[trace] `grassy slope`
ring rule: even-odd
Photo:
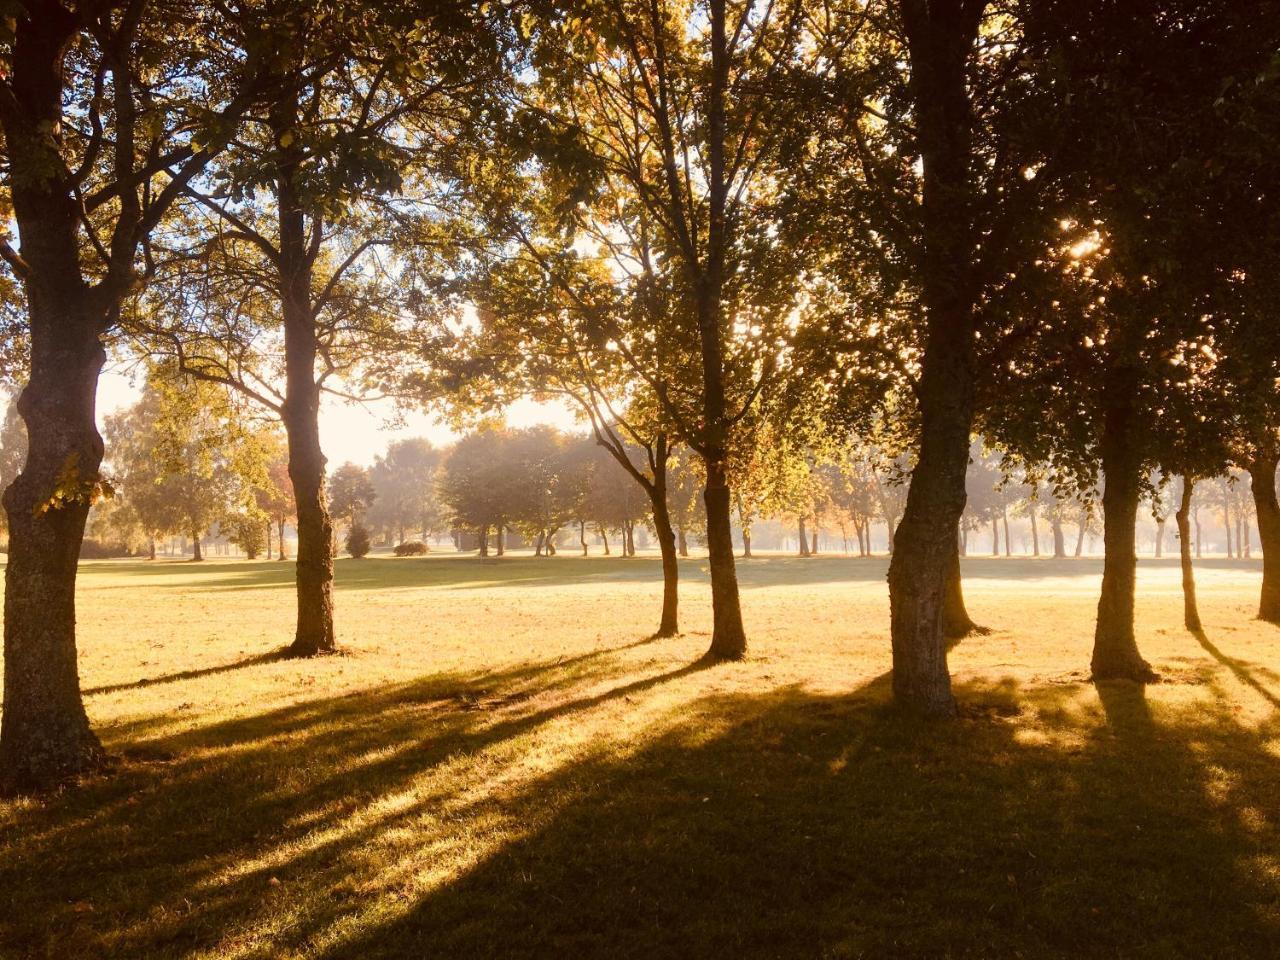
[[[81,579],[82,678],[92,719],[120,763],[116,773],[47,800],[0,803],[0,957],[776,957],[985,956],[1264,957],[1280,955],[1279,632],[1250,620],[1258,573],[1247,563],[1206,562],[1201,573],[1204,641],[1182,632],[1176,567],[1144,561],[1141,571],[1141,645],[1170,681],[1149,689],[1085,684],[1098,562],[967,560],[969,607],[995,633],[962,643],[951,655],[965,717],[951,726],[913,726],[885,710],[887,654],[884,560],[759,560],[744,566],[744,606],[754,650],[747,664],[693,669],[709,638],[708,590],[697,560],[685,564],[684,637],[647,643],[661,595],[654,559],[346,560],[339,567],[339,631],[347,655],[298,664],[269,656],[289,639],[291,564],[87,563]]]

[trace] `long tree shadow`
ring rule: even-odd
[[[1237,679],[1251,688],[1269,702],[1273,708],[1280,709],[1280,698],[1267,687],[1258,680],[1254,672],[1246,662],[1229,656],[1208,639],[1207,635],[1203,629],[1190,631],[1204,650],[1220,663],[1229,669]]]
[[[154,677],[144,678],[130,682],[125,682],[82,689],[82,695],[87,696],[99,695],[207,677],[283,660],[289,657],[288,647],[275,650],[231,662],[210,667],[177,672]]]
[[[1275,795],[1280,776],[1261,742],[1225,712],[1153,717],[1139,688],[1099,688],[1100,715],[1083,687],[1020,690],[1011,682],[961,685],[966,720],[942,725],[906,721],[887,710],[884,677],[848,695],[818,695],[794,685],[751,694],[717,692],[717,670],[598,656],[465,677],[449,676],[291,707],[154,741],[175,759],[129,763],[120,775],[35,806],[16,806],[0,822],[0,956],[142,957],[241,956],[375,957],[1268,956],[1277,948],[1276,881],[1248,864],[1278,854],[1275,827],[1241,822],[1238,812]],[[1231,772],[1234,804],[1222,804],[1208,788],[1210,768]]]

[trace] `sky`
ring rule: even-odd
[[[322,400],[320,426],[322,448],[330,465],[336,466],[348,461],[367,466],[394,440],[412,437],[425,437],[438,446],[449,444],[456,436],[444,423],[421,412],[411,412],[398,418],[390,401],[354,404],[326,395]],[[561,404],[521,401],[508,410],[507,422],[515,428],[547,423],[564,430],[580,431],[584,429],[567,407]],[[100,378],[97,401],[97,411],[100,426],[104,416],[136,402],[141,391],[127,373],[107,368]]]

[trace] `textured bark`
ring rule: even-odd
[[[79,26],[76,15],[55,4],[18,18],[9,72],[12,95],[0,108],[6,142],[7,178],[26,274],[22,277],[30,334],[31,374],[16,403],[30,440],[23,468],[2,496],[9,523],[9,549],[5,573],[3,718],[0,727],[0,788],[34,791],[96,768],[105,756],[89,726],[79,691],[75,627],[75,591],[78,559],[91,497],[98,479],[104,447],[95,422],[96,389],[105,354],[100,338],[112,320],[116,302],[100,287],[89,287],[80,272],[77,206],[59,172],[63,169],[55,137],[61,134],[64,56]]]
[[[1145,682],[1155,679],[1155,673],[1139,653],[1134,632],[1134,611],[1137,556],[1136,551],[1136,520],[1141,496],[1142,460],[1139,452],[1141,424],[1136,413],[1132,385],[1134,378],[1131,372],[1117,369],[1108,374],[1109,383],[1104,387],[1103,429],[1100,445],[1103,474],[1104,566],[1091,665],[1094,680],[1123,679]]]
[[[1198,611],[1192,555],[1191,536],[1189,517],[1194,486],[1194,481],[1184,475],[1182,482],[1180,504],[1175,516],[1179,542],[1179,549],[1184,605],[1184,624],[1186,629],[1194,633],[1201,633],[1202,625]]]
[[[63,284],[51,282],[48,271],[27,285],[30,308],[32,362],[30,380],[19,397],[18,409],[27,427],[29,446],[23,470],[3,495],[9,522],[9,549],[5,575],[4,684],[3,724],[0,728],[0,785],[11,790],[41,789],[99,766],[105,756],[87,721],[79,690],[75,628],[75,590],[78,558],[89,507],[88,487],[97,479],[104,447],[95,425],[94,406],[98,376],[105,356],[98,334],[103,318],[90,311],[75,263],[73,243],[63,251],[67,259]],[[24,229],[22,250],[29,260],[37,256],[37,244],[57,242]],[[67,502],[50,505],[55,490],[70,483],[79,490]],[[74,241],[70,225],[64,225],[63,241]]]
[[[1274,450],[1268,449],[1259,453],[1248,466],[1256,511],[1263,566],[1258,618],[1267,622],[1280,624],[1280,505],[1277,501],[1275,480],[1278,458]]]
[[[949,716],[956,712],[947,664],[944,611],[948,576],[956,557],[956,531],[966,500],[965,481],[975,400],[974,339],[978,294],[972,269],[975,243],[970,172],[972,115],[968,95],[967,65],[977,37],[982,4],[958,2],[928,3],[923,0],[901,0],[900,5],[911,69],[909,87],[923,168],[920,214],[923,246],[919,273],[921,300],[927,323],[918,392],[921,423],[917,461],[912,473],[904,515],[895,534],[889,572],[894,699],[899,706],[924,715]]]

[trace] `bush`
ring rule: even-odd
[[[419,556],[428,554],[428,546],[422,541],[407,541],[396,545],[393,549],[394,555],[398,557]]]
[[[369,531],[361,525],[354,525],[349,532],[346,541],[347,550],[352,558],[363,558],[369,553],[371,545]]]

